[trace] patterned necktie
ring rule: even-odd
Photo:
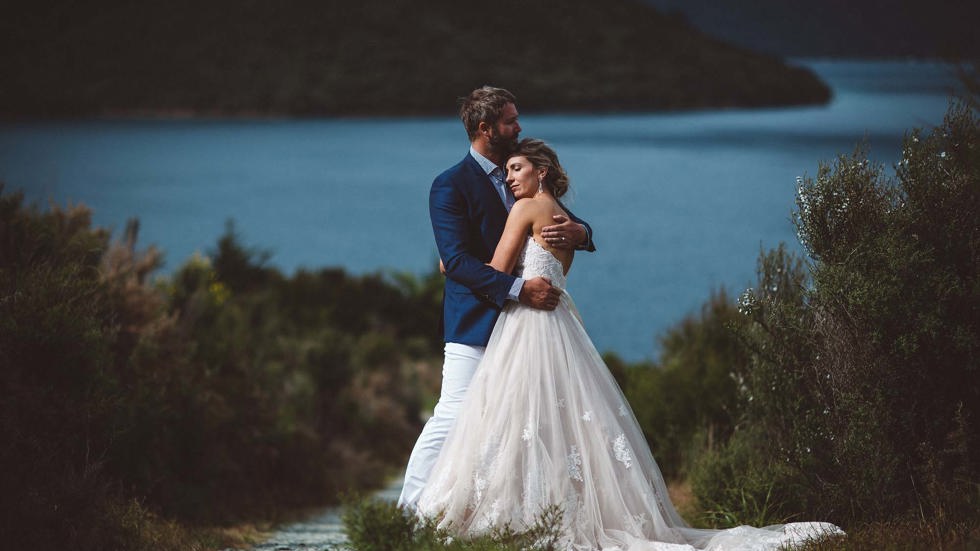
[[[508,212],[510,211],[515,201],[515,199],[504,178],[502,169],[498,167],[493,169],[490,174],[495,186],[497,187],[503,199],[504,204]]]

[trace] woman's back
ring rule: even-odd
[[[532,221],[531,230],[531,237],[540,248],[549,253],[559,262],[562,267],[563,274],[567,274],[571,267],[574,257],[574,250],[554,248],[545,241],[541,234],[543,228],[554,224],[554,216],[560,215],[568,217],[567,213],[552,196],[545,194],[540,194],[534,197],[519,200],[518,204],[524,203],[521,208],[525,209]]]

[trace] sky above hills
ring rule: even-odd
[[[975,0],[754,0],[747,2],[727,0],[643,0],[663,11],[681,14],[694,26],[706,33],[748,48],[782,56],[883,57],[980,57],[980,3]]]

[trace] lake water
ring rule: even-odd
[[[870,140],[873,158],[889,166],[896,161],[904,132],[911,127],[930,127],[941,123],[955,78],[944,64],[916,62],[797,61],[812,67],[834,88],[834,101],[822,107],[610,115],[522,115],[523,136],[544,138],[556,148],[573,181],[570,208],[593,225],[598,252],[578,255],[568,284],[599,350],[611,350],[630,360],[655,357],[657,335],[699,307],[713,289],[724,287],[736,294],[753,282],[758,251],[785,242],[798,249],[790,218],[797,176],[816,174],[818,162],[852,150],[863,137]],[[149,120],[0,123],[0,180],[38,202],[83,203],[94,209],[94,223],[120,231],[129,217],[141,219],[141,244],[155,244],[166,252],[165,273],[176,269],[195,252],[212,250],[228,219],[234,219],[245,244],[271,250],[271,264],[290,272],[300,267],[341,266],[356,274],[388,269],[423,274],[435,267],[437,259],[427,212],[428,188],[434,176],[463,157],[468,143],[457,119],[406,119],[224,120]]]

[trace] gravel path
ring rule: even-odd
[[[318,514],[304,521],[281,527],[268,540],[254,547],[251,551],[321,551],[342,549],[346,542],[346,538],[341,521],[341,506],[329,508]],[[392,484],[376,493],[376,497],[385,500],[396,501],[401,491],[402,479],[397,479]]]

